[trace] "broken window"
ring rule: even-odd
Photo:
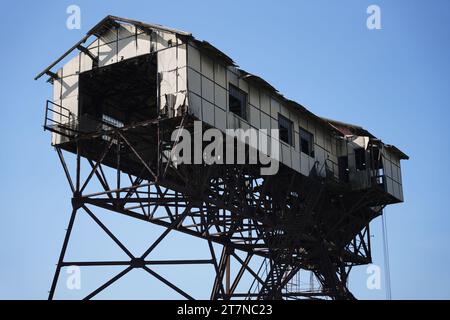
[[[104,122],[114,126],[127,125],[131,123],[149,120],[157,117],[157,66],[156,55],[148,54],[80,73],[79,78],[79,113],[81,116],[80,125],[84,128],[91,128],[91,121]]]
[[[278,114],[278,120],[279,136],[280,140],[289,144],[289,145],[293,145],[293,122],[288,119],[280,114]]]
[[[124,126],[123,122],[112,117],[108,115],[104,114],[102,116],[102,130],[105,131],[111,130],[111,127],[121,128]],[[111,138],[108,134],[104,134],[102,137],[104,140],[109,142],[111,139]],[[117,139],[113,139],[113,143],[116,144],[117,144]]]
[[[247,94],[241,90],[231,84],[229,84],[229,110],[242,118],[246,120],[247,118],[246,110],[247,108]]]
[[[364,148],[358,148],[354,150],[355,154],[355,164],[356,170],[361,171],[366,169],[366,152]]]
[[[112,117],[108,115],[104,114],[102,116],[102,121],[105,123],[117,128],[120,128],[124,126],[123,122]],[[109,127],[108,125],[104,126],[106,125],[102,126],[107,129]]]
[[[339,178],[341,182],[348,183],[349,181],[349,173],[348,156],[342,156],[338,158],[339,177]]]
[[[300,148],[302,153],[306,154],[311,157],[314,157],[314,149],[313,145],[314,143],[314,139],[313,134],[301,128],[300,129]]]

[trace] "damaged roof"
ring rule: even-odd
[[[108,15],[87,32],[85,36],[67,51],[36,76],[33,80],[37,80],[46,74],[53,77],[54,73],[50,71],[54,67],[72,52],[77,49],[88,40],[92,36],[100,37],[102,33],[112,27],[117,26],[121,23],[135,26],[145,32],[150,32],[155,29],[172,33],[182,38],[186,38],[192,41],[202,49],[219,57],[229,65],[234,65],[233,60],[208,42],[195,39],[191,33],[167,27],[162,25],[146,23],[136,20],[109,15]]]
[[[52,77],[55,75],[51,70],[72,52],[77,49],[83,44],[92,36],[100,37],[103,32],[111,27],[118,26],[120,23],[132,25],[146,32],[150,32],[155,29],[172,33],[180,37],[190,40],[203,51],[212,55],[224,62],[227,65],[238,67],[230,57],[207,41],[195,39],[191,33],[157,24],[146,23],[141,21],[110,15],[108,15],[87,32],[85,36],[61,56],[41,72],[33,79],[37,80],[46,74]],[[321,123],[337,134],[344,136],[352,134],[366,136],[376,139],[370,132],[359,126],[325,118],[316,115],[297,102],[286,98],[275,88],[269,82],[258,76],[250,73],[242,69],[237,69],[242,76],[239,77],[253,83],[258,86],[267,90],[276,96],[286,104],[291,106],[304,113]],[[385,145],[385,147],[390,149],[397,154],[402,159],[410,159],[407,155],[393,145]]]
[[[339,132],[344,136],[354,135],[359,136],[367,136],[373,139],[378,139],[375,136],[361,126],[351,124],[335,120],[325,118],[321,118],[325,121]],[[400,159],[407,160],[409,159],[409,156],[404,153],[399,149],[393,145],[384,144],[384,147],[398,155]]]
[[[38,80],[41,77],[46,74],[52,76],[54,73],[50,70],[65,58],[72,52],[78,48],[83,44],[92,36],[100,37],[103,32],[109,28],[120,25],[118,23],[130,24],[146,32],[156,29],[173,33],[182,37],[192,37],[192,34],[187,32],[166,27],[158,24],[154,24],[146,23],[136,20],[109,15],[108,15],[87,32],[85,36],[67,51],[34,78],[34,80]]]

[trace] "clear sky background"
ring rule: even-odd
[[[108,14],[162,24],[191,32],[198,38],[208,40],[233,58],[241,67],[266,79],[284,95],[303,104],[318,115],[362,125],[386,142],[396,145],[410,156],[411,160],[402,163],[405,202],[386,209],[389,236],[392,294],[394,299],[450,299],[449,244],[450,215],[448,202],[450,194],[449,142],[450,60],[450,2],[446,0],[420,1],[392,0],[296,1],[229,1],[128,1],[3,1],[1,5],[0,102],[2,148],[0,160],[0,299],[46,299],[70,213],[70,192],[56,155],[50,145],[50,135],[42,130],[45,100],[51,97],[51,86],[43,80],[33,81],[34,76],[82,37],[91,27]],[[180,298],[138,270],[126,276],[99,298]],[[118,251],[106,239],[92,234],[96,227],[86,218],[79,220],[68,254],[69,258],[112,257]],[[108,222],[128,244],[137,250],[145,249],[149,239],[155,238],[161,229],[117,217]],[[169,270],[168,277],[198,297],[207,298],[211,284],[204,280],[208,271],[191,268]],[[157,257],[204,256],[204,243],[180,236],[172,236],[157,253]],[[385,297],[384,282],[381,290],[367,290],[366,285],[366,267],[359,267],[350,276],[350,287],[358,298],[381,299]],[[375,220],[372,230],[374,263],[383,266],[381,223]],[[372,3],[381,7],[382,30],[368,30],[366,9]],[[72,4],[81,6],[82,30],[68,30],[66,8]],[[83,290],[91,291],[109,276],[98,271],[85,271],[82,280]],[[56,298],[77,298],[83,293],[64,290],[64,273]]]

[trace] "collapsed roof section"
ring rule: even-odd
[[[372,139],[376,140],[377,138],[363,127],[335,120],[324,118],[320,118],[326,122],[339,133],[344,137],[349,136],[366,136]],[[409,156],[393,145],[389,145],[385,144],[384,147],[388,149],[398,155],[400,159],[404,160],[408,160]]]
[[[127,24],[132,25],[146,33],[151,34],[153,30],[159,30],[171,33],[184,40],[193,42],[199,49],[221,61],[228,66],[238,67],[230,57],[207,41],[202,41],[194,38],[192,34],[188,32],[167,27],[162,25],[146,23],[136,20],[108,15],[92,28],[87,33],[83,38],[36,76],[34,79],[37,80],[44,75],[48,75],[52,79],[58,78],[57,74],[51,70],[75,50],[89,54],[87,48],[83,46],[92,36],[99,38],[107,31],[112,28],[117,27],[121,24]],[[368,131],[359,126],[325,118],[316,115],[297,102],[286,98],[274,87],[268,82],[262,78],[246,71],[242,69],[237,69],[241,76],[241,78],[253,83],[257,86],[266,90],[275,95],[285,103],[311,117],[338,135],[343,136],[366,136],[374,139],[378,139]],[[387,148],[399,155],[400,159],[410,159],[407,155],[393,145],[383,145]],[[95,57],[90,58],[95,59]]]
[[[85,51],[84,45],[90,38],[94,36],[98,38],[106,31],[113,27],[118,27],[120,23],[132,25],[141,30],[147,33],[150,33],[154,30],[159,30],[175,34],[177,36],[189,40],[194,41],[197,46],[215,56],[216,56],[229,65],[235,65],[232,59],[209,43],[205,41],[201,41],[194,38],[191,33],[166,27],[158,24],[150,24],[135,20],[109,15],[108,15],[92,28],[87,33],[83,38],[74,45],[67,51],[35,77],[34,80],[39,80],[43,75],[47,75],[51,77],[55,77],[56,73],[51,71],[54,67],[67,57],[71,53],[75,50]]]

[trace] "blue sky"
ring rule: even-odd
[[[450,213],[447,202],[450,190],[449,147],[450,55],[450,2],[445,0],[417,1],[396,0],[294,1],[239,1],[222,4],[211,1],[10,1],[2,3],[1,38],[4,43],[0,52],[2,66],[0,75],[2,124],[0,130],[3,145],[0,165],[0,299],[46,299],[70,212],[70,193],[56,154],[50,146],[50,136],[42,130],[44,104],[51,94],[51,86],[43,81],[32,81],[35,75],[77,41],[107,13],[165,25],[192,32],[197,38],[208,40],[229,55],[244,69],[262,76],[286,96],[301,103],[319,115],[362,125],[386,142],[395,144],[411,157],[402,167],[406,203],[387,207],[391,270],[392,295],[394,299],[450,299],[449,244]],[[124,291],[131,298],[179,298],[155,281],[136,272],[117,284],[104,298],[120,298]],[[108,242],[99,236],[89,237],[90,223],[81,219],[69,254],[82,257],[115,254],[114,248],[104,249]],[[149,238],[158,235],[158,228],[118,218],[108,221],[113,228],[122,229],[121,234],[137,250],[143,249]],[[189,287],[199,296],[211,285],[201,280],[207,271],[177,269],[169,272],[172,279]],[[349,285],[358,298],[384,299],[385,290],[368,290],[365,285],[367,276],[364,267],[353,270]],[[176,254],[188,256],[188,248],[199,248],[194,254],[201,255],[200,243],[195,240],[174,235],[160,251],[159,256]],[[82,30],[67,30],[66,25],[66,8],[73,3],[81,7]],[[381,7],[382,30],[367,30],[366,25],[366,9],[372,3]],[[374,263],[383,266],[382,243],[380,221],[374,221],[373,236]],[[83,274],[83,283],[94,288],[106,275],[95,272]],[[76,298],[78,293],[62,289],[56,296],[62,298]]]

